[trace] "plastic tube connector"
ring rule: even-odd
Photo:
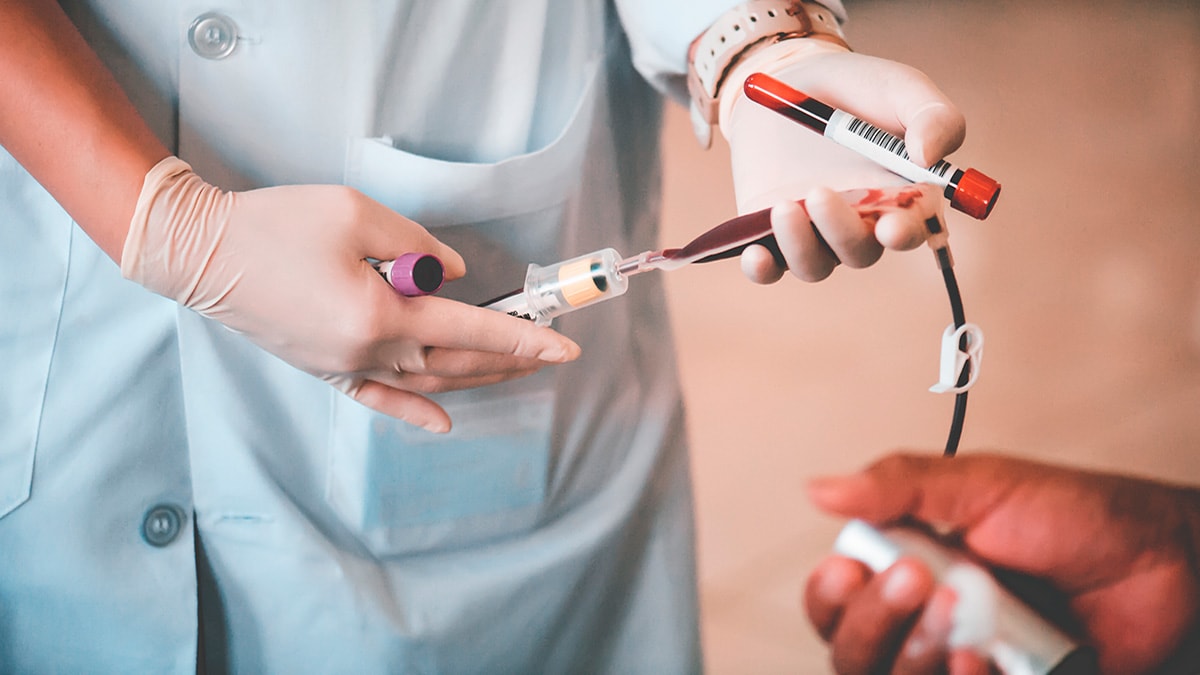
[[[484,305],[488,308],[533,321],[539,325],[548,325],[556,317],[624,294],[628,288],[628,278],[620,270],[622,258],[616,250],[608,248],[547,266],[529,264],[523,288]]]

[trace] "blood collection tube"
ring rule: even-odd
[[[910,527],[893,527],[882,531],[861,520],[853,520],[845,525],[835,542],[834,549],[838,554],[858,560],[877,573],[884,572],[902,556],[917,558],[925,564],[938,582],[945,582],[956,591],[958,598],[950,640],[955,641],[956,633],[972,646],[985,652],[1004,675],[1091,675],[1098,672],[1095,650],[1080,646],[1002,587],[984,570],[961,553]]]
[[[628,287],[628,278],[620,272],[621,255],[611,247],[548,266],[528,265],[524,287],[485,303],[481,306],[533,321],[539,325],[548,325],[553,318],[625,293]]]
[[[440,289],[444,280],[444,268],[442,262],[435,255],[423,253],[406,253],[395,259],[373,263],[374,267],[395,290],[406,296],[418,296],[431,294]]]
[[[960,169],[943,160],[926,169],[910,160],[903,140],[848,113],[830,106],[763,73],[753,73],[745,80],[744,90],[748,98],[852,150],[910,181],[932,183],[941,186],[952,207],[982,221],[989,215],[999,196],[1001,184],[975,169]]]

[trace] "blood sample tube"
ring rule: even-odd
[[[377,262],[372,265],[394,289],[405,296],[420,296],[434,293],[441,288],[444,278],[444,268],[442,262],[435,255],[423,253],[407,253],[395,259]]]
[[[987,218],[999,197],[1001,184],[975,169],[960,169],[942,159],[927,169],[910,160],[903,140],[844,111],[835,108],[762,73],[753,73],[745,80],[744,90],[748,98],[852,150],[910,181],[932,183],[941,186],[952,207],[980,220]]]

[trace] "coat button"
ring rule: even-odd
[[[155,547],[163,547],[175,540],[183,529],[184,519],[183,510],[176,506],[167,504],[160,504],[151,508],[146,514],[142,526],[142,535],[146,542]]]
[[[216,12],[207,12],[197,17],[192,23],[188,31],[188,41],[194,52],[204,58],[215,60],[224,59],[234,51],[237,45],[238,33],[236,24],[226,15]]]

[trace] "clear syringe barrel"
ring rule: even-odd
[[[628,287],[628,278],[619,271],[622,258],[616,250],[608,248],[547,266],[529,264],[523,288],[484,305],[487,308],[535,321],[538,325],[547,325],[556,317],[625,293]]]

